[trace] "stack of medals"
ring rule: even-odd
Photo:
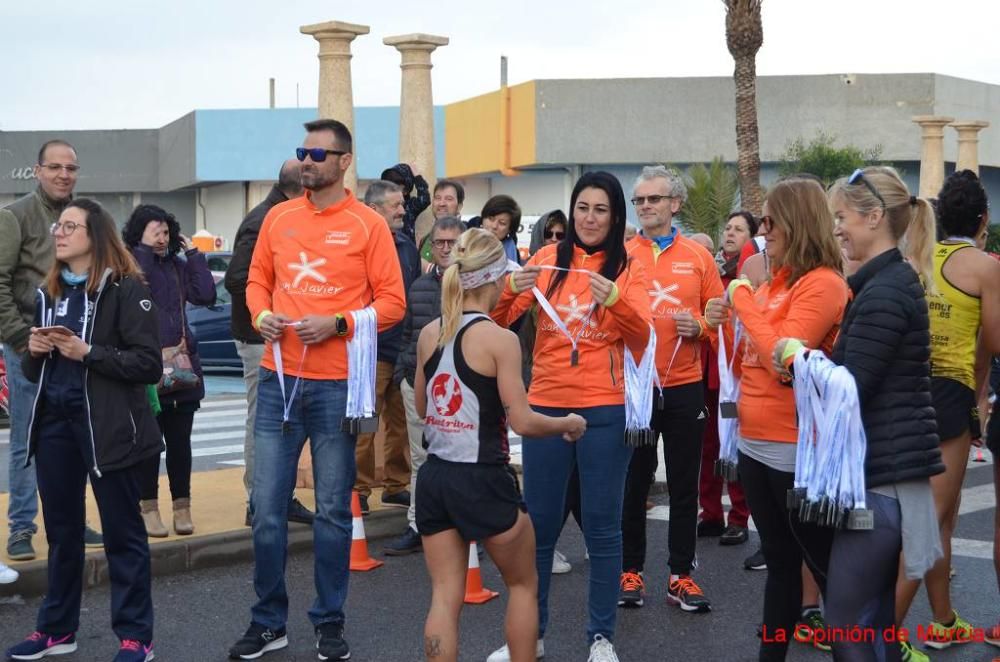
[[[649,339],[641,360],[637,365],[631,352],[626,346],[625,351],[625,396],[626,426],[625,439],[626,445],[632,448],[655,445],[656,435],[650,426],[653,409],[653,397],[654,389],[659,389],[662,402],[662,390],[658,381],[655,356],[657,342],[654,328],[650,326]]]
[[[873,512],[866,507],[864,468],[866,442],[855,381],[847,369],[832,362],[820,352],[801,349],[794,358],[794,385],[798,424],[797,456],[794,487],[787,494],[787,505],[790,511],[797,511],[800,521],[828,527],[867,530],[873,527]]]
[[[719,336],[718,367],[720,384],[719,393],[719,407],[717,419],[720,444],[719,457],[714,466],[714,474],[730,482],[738,480],[737,464],[738,460],[739,427],[737,405],[741,385],[734,375],[733,367],[742,334],[742,324],[735,319],[733,329],[732,357],[727,360],[727,351],[724,336],[725,324],[719,327]]]
[[[354,335],[347,343],[348,367],[348,389],[346,410],[342,425],[343,431],[353,435],[378,432],[378,418],[375,414],[375,392],[377,349],[377,320],[375,310],[370,307],[350,312],[354,319]]]

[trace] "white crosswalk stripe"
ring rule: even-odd
[[[225,466],[243,466],[243,448],[247,415],[246,401],[241,398],[227,398],[203,401],[194,418],[192,438],[192,458],[211,458],[212,463]],[[520,463],[520,438],[511,433],[511,454],[513,462]],[[9,429],[0,430],[0,445],[9,444]]]

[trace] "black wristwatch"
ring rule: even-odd
[[[336,332],[338,336],[346,336],[348,332],[348,324],[345,316],[341,314],[336,314]]]

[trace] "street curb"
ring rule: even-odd
[[[152,577],[159,577],[253,560],[252,531],[247,528],[150,544]],[[44,595],[47,589],[47,559],[42,559],[11,566],[21,574],[14,584],[0,585],[0,598],[13,596],[30,597]],[[373,512],[364,518],[367,541],[383,539],[397,535],[406,527],[406,509],[386,509]],[[83,584],[84,590],[108,584],[108,566],[103,551],[93,550],[85,555]],[[290,523],[287,548],[290,553],[310,551],[313,545],[311,529],[305,525]]]

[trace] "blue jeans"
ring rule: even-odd
[[[39,387],[26,379],[21,368],[22,355],[7,345],[3,350],[9,388],[10,423],[9,488],[10,493],[7,517],[11,534],[27,530],[34,534],[38,529],[34,521],[38,514],[36,470],[34,466],[25,467],[29,442],[27,435],[34,400]]]
[[[624,443],[625,415],[623,405],[573,409],[535,407],[536,411],[551,416],[563,416],[573,411],[587,419],[588,428],[583,437],[575,443],[565,442],[561,437],[525,438],[522,447],[524,474],[524,496],[536,534],[536,564],[538,575],[539,637],[544,636],[548,621],[548,598],[554,549],[564,521],[564,506],[569,479],[574,466],[578,467],[584,536],[590,558],[587,641],[589,645],[597,633],[613,641],[616,624],[618,589],[622,558],[621,518],[626,474],[632,452]]]
[[[255,428],[254,474],[251,495],[255,564],[254,583],[258,601],[252,608],[252,621],[273,629],[284,627],[287,620],[288,600],[284,575],[287,555],[287,511],[295,485],[298,459],[307,438],[311,445],[317,514],[314,523],[314,578],[317,595],[308,616],[314,625],[330,623],[344,625],[343,607],[347,597],[352,529],[351,494],[355,479],[355,436],[341,431],[347,397],[347,380],[301,380],[290,412],[288,425],[283,429],[283,400],[276,373],[260,367]],[[296,378],[286,375],[286,393],[290,394]]]

